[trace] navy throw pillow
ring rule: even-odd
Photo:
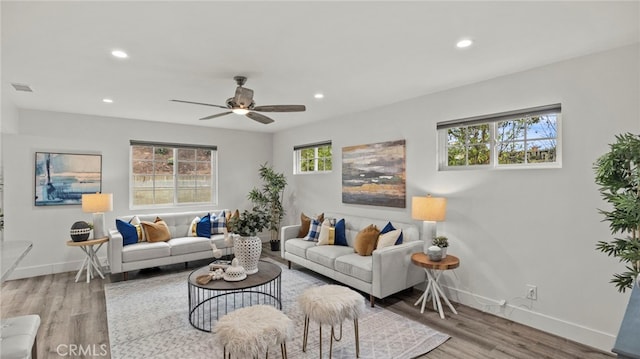
[[[210,238],[211,236],[211,221],[210,214],[209,212],[206,216],[202,217],[200,221],[197,223],[196,228],[196,233],[198,237],[203,237]]]
[[[391,222],[388,222],[386,226],[381,230],[380,234],[382,234],[395,230],[395,229]],[[394,244],[394,245],[398,245],[403,243],[403,235],[402,231],[400,235],[398,238]]]
[[[341,219],[335,223],[335,236],[334,243],[335,245],[348,246],[348,243],[346,237],[346,233],[345,220]]]
[[[124,246],[137,243],[138,241],[138,235],[137,230],[135,226],[129,223],[123,221],[119,219],[116,219],[116,227],[118,231],[122,234],[123,238],[123,244]]]

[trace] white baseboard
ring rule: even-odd
[[[77,260],[77,261],[54,263],[43,265],[20,267],[16,268],[7,280],[13,280],[34,277],[45,275],[68,272],[77,272],[84,260]],[[99,257],[100,262],[108,268],[107,256],[103,257]]]
[[[500,300],[481,296],[470,292],[443,285],[448,297],[453,300],[470,307],[525,325],[589,346],[608,352],[611,352],[616,338],[615,334],[607,333],[591,328],[547,315],[542,313],[536,312],[522,306],[509,303],[503,306],[500,305]]]

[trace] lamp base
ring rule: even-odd
[[[96,213],[93,213],[93,225],[94,239],[102,238],[107,236],[106,229],[105,231],[105,226],[104,213],[100,212]]]
[[[437,222],[433,221],[423,221],[422,240],[423,238],[424,244],[423,250],[426,255],[428,249],[432,244],[433,239],[437,236]]]

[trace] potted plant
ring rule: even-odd
[[[610,282],[616,286],[619,292],[623,292],[627,289],[632,289],[632,294],[627,307],[614,347],[612,351],[628,358],[627,354],[640,352],[640,343],[637,339],[640,326],[640,318],[637,314],[640,306],[640,285],[637,284],[640,268],[640,137],[629,133],[616,136],[616,142],[610,145],[610,151],[597,159],[594,166],[595,174],[595,182],[600,186],[599,191],[606,202],[610,204],[611,210],[599,210],[608,222],[612,235],[621,236],[608,241],[599,241],[596,246],[598,250],[615,257],[625,264],[626,271],[614,275]]]
[[[432,244],[441,248],[442,254],[442,258],[445,258],[446,256],[448,244],[448,238],[445,236],[437,236],[432,239]]]
[[[232,216],[229,221],[230,226],[233,230],[233,235],[234,256],[238,259],[239,265],[243,267],[248,275],[258,272],[258,263],[262,248],[262,240],[256,235],[268,227],[270,218],[269,214],[261,207],[256,206],[249,210],[245,210],[238,216]]]
[[[611,205],[612,211],[599,210],[609,224],[612,235],[621,235],[622,237],[607,241],[598,241],[596,248],[610,256],[618,257],[621,262],[627,263],[625,273],[615,274],[611,281],[621,293],[632,288],[640,271],[640,138],[636,135],[629,133],[616,136],[616,143],[610,145],[610,151],[599,158],[595,164],[595,182],[600,186],[599,191],[606,202]]]
[[[286,178],[283,173],[279,173],[265,163],[260,166],[259,173],[260,177],[264,185],[260,188],[255,188],[249,192],[248,198],[257,206],[263,209],[268,213],[269,217],[268,227],[270,231],[270,240],[271,250],[275,251],[279,250],[279,234],[280,224],[285,212],[282,202],[283,202],[284,190],[287,184]]]

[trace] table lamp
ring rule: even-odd
[[[82,194],[82,211],[88,213],[93,213],[93,221],[94,239],[105,237],[107,236],[105,229],[104,212],[112,211],[113,203],[113,199],[112,194],[97,193],[93,194]]]
[[[412,218],[416,220],[423,220],[423,240],[425,241],[424,248],[425,254],[428,247],[431,246],[432,240],[436,237],[437,227],[437,221],[444,221],[446,216],[446,205],[447,199],[443,197],[432,197],[430,194],[425,197],[416,196],[412,197]]]

